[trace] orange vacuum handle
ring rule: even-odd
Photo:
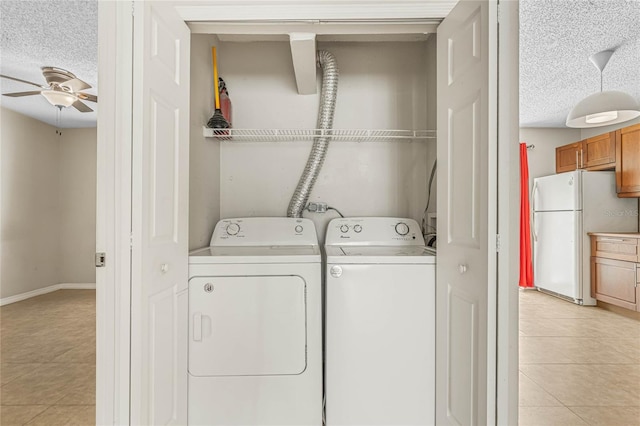
[[[219,85],[217,65],[216,51],[216,47],[214,45],[212,49],[213,75],[214,73],[214,88],[215,104],[215,108],[216,110],[220,109]]]

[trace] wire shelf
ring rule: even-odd
[[[424,140],[436,139],[436,130],[382,130],[360,129],[215,129],[203,127],[203,135],[221,140],[234,141],[266,142],[295,141],[313,140],[318,137],[330,137],[332,141],[359,142],[378,142]]]

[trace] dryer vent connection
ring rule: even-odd
[[[325,159],[328,148],[330,137],[325,136],[315,138],[311,151],[304,170],[292,197],[287,212],[287,216],[296,218],[301,217]],[[320,104],[317,127],[318,129],[327,130],[332,128],[335,108],[338,84],[338,68],[334,55],[327,51],[317,51],[317,65],[323,70],[321,99]]]

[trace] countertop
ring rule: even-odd
[[[640,239],[640,233],[636,232],[629,233],[615,232],[589,232],[588,235],[593,236],[613,237],[622,238],[636,238]]]

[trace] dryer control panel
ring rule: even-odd
[[[356,217],[352,218],[338,218],[331,221],[327,228],[326,240],[325,245],[370,245],[374,246],[409,245],[415,245],[424,246],[424,240],[419,225],[415,220],[407,218],[367,217]]]
[[[215,228],[211,239],[210,246],[318,246],[316,230],[314,224],[310,219],[279,217],[267,217],[265,218],[237,218],[223,219],[218,222]]]

